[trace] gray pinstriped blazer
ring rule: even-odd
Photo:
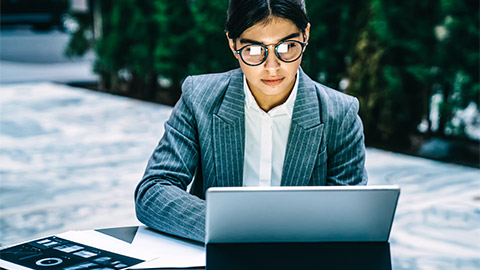
[[[204,242],[205,233],[205,191],[211,186],[242,186],[243,179],[244,147],[244,106],[245,98],[241,68],[223,73],[187,77],[182,87],[183,93],[165,125],[165,132],[149,161],[142,181],[138,184],[135,194],[137,218],[149,227],[168,233]],[[364,166],[365,154],[363,127],[358,114],[359,105],[357,99],[326,87],[311,80],[300,68],[298,91],[294,107],[281,182],[282,186],[363,185],[368,181]],[[191,180],[195,179],[190,194],[185,191]]]

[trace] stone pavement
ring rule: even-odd
[[[163,131],[163,123],[168,117],[172,108],[165,106],[47,82],[0,85],[0,245],[4,246],[39,237],[66,231],[132,225],[138,224],[134,214],[133,191],[141,177],[147,161]],[[395,184],[402,188],[401,195],[390,239],[393,269],[480,269],[480,170],[368,148],[367,153],[367,167],[370,185]]]

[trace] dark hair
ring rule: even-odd
[[[238,38],[245,30],[260,22],[267,20],[273,16],[288,19],[296,25],[298,29],[304,32],[309,22],[306,12],[305,4],[304,0],[230,0],[227,15],[226,29],[229,38],[234,39]]]

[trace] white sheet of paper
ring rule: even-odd
[[[57,236],[68,240],[87,245],[123,255],[145,260],[145,262],[134,266],[128,269],[143,268],[178,267],[197,267],[206,265],[206,256],[205,249],[203,244],[191,241],[187,241],[174,237],[155,232],[144,226],[140,226],[132,243],[131,244],[99,232],[93,230],[83,231],[71,231],[57,235]]]
[[[18,270],[30,270],[32,269],[22,266],[6,261],[0,259],[0,267],[5,268],[3,269]]]
[[[205,249],[203,244],[191,241],[187,241],[174,237],[161,234],[149,229],[144,226],[140,226],[132,245],[136,247],[142,247],[142,251],[146,256],[153,257],[153,256],[157,257],[156,259],[139,264],[130,269],[141,268],[168,267],[200,267],[206,265],[206,256]]]

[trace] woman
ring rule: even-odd
[[[205,192],[211,186],[232,186],[355,185],[366,184],[367,179],[364,166],[365,152],[362,123],[358,115],[358,101],[354,98],[330,89],[311,80],[299,67],[309,39],[310,27],[303,0],[230,0],[226,27],[227,41],[241,68],[223,73],[188,77],[182,85],[183,93],[165,126],[165,133],[150,159],[144,176],[135,193],[137,218],[145,224],[160,231],[204,242],[205,232]],[[193,180],[190,194],[185,190]]]

